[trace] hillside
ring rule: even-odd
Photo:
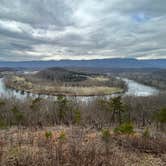
[[[119,97],[107,99],[101,98],[96,99],[90,102],[78,102],[74,99],[67,99],[66,97],[60,96],[55,100],[38,98],[34,99],[27,99],[23,101],[19,100],[13,100],[13,98],[4,99],[0,98],[0,104],[1,108],[0,115],[0,165],[3,166],[59,166],[135,166],[166,166],[166,136],[165,132],[166,112],[166,104],[164,99],[166,94],[162,96],[156,96],[143,98],[129,97],[121,98]]]
[[[128,78],[144,84],[147,85],[149,85],[157,88],[162,90],[166,90],[166,69],[157,69],[159,70],[155,69],[157,70],[144,70],[144,72],[140,71],[126,71],[115,73],[118,74],[123,77],[127,77]]]

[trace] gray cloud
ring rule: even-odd
[[[166,2],[162,0],[113,0],[86,0],[82,1],[74,0],[28,0],[0,0],[0,60],[36,60],[41,59],[45,60],[50,59],[84,59],[103,58],[122,57],[145,58],[166,58],[166,37]]]

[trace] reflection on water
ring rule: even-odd
[[[24,92],[24,93],[20,91],[7,88],[6,88],[4,83],[3,78],[0,78],[0,95],[4,97],[8,97],[6,98],[11,97],[16,97],[18,99],[24,99],[28,97],[37,97],[37,95],[35,95],[28,93]]]
[[[139,83],[132,80],[131,80],[124,78],[121,80],[125,81],[128,87],[128,91],[124,94],[126,95],[141,96],[146,96],[157,95],[159,92],[160,91],[156,89],[156,88],[144,85]]]
[[[156,89],[152,87],[143,85],[143,84],[138,83],[132,80],[130,80],[125,78],[121,79],[124,80],[128,86],[128,90],[124,95],[142,96],[146,96],[155,95],[159,93],[160,92]],[[24,92],[19,91],[10,89],[5,87],[4,83],[3,78],[0,78],[0,96],[7,97],[15,97],[15,98],[23,100],[29,97],[35,98],[41,96],[39,97],[45,98],[56,99],[56,96],[42,95],[38,95],[30,93]],[[95,100],[93,99],[98,98],[98,96],[78,96],[77,99],[81,101],[86,101],[84,102]],[[112,94],[114,95],[109,95],[105,96],[106,98],[111,97],[117,96],[119,94]],[[72,97],[67,97],[70,98],[74,98]]]

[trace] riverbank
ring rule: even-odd
[[[100,96],[116,94],[123,93],[124,91],[124,90],[118,87],[113,87],[105,86],[101,84],[101,86],[96,86],[92,84],[91,86],[65,86],[62,84],[61,86],[57,84],[41,82],[40,84],[36,83],[34,83],[24,78],[25,77],[11,76],[13,77],[9,77],[4,80],[5,84],[6,87],[12,89],[18,90],[24,92],[35,94],[39,94],[55,96],[63,95],[66,96]],[[104,80],[106,79],[97,77],[95,81],[101,82],[106,81]]]

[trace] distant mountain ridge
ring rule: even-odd
[[[141,60],[126,58],[115,58],[113,59],[102,59],[84,60],[59,60],[41,61],[22,61],[18,62],[2,61],[0,63],[0,68],[4,67],[15,68],[40,68],[59,67],[81,67],[108,68],[158,68],[165,69],[166,67],[166,59],[157,59]]]

